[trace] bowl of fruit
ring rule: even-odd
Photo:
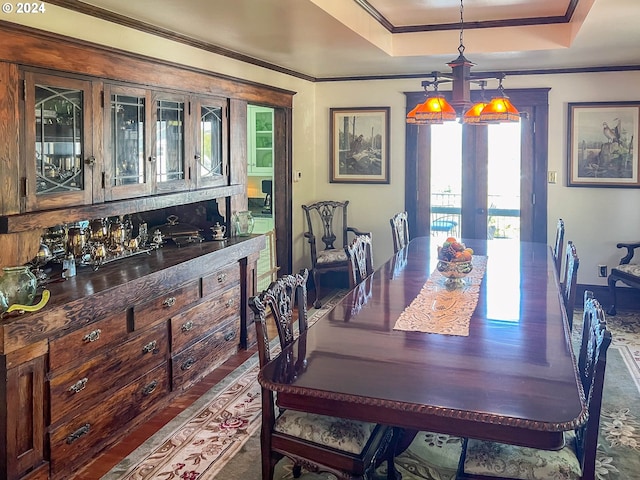
[[[451,282],[457,282],[462,278],[469,274],[473,270],[472,259],[473,251],[471,248],[467,248],[464,244],[453,237],[448,237],[442,245],[438,247],[438,262],[436,267],[439,272]]]

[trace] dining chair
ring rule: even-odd
[[[584,425],[573,431],[565,432],[565,445],[562,449],[555,451],[542,450],[479,440],[469,438],[464,440],[462,454],[456,479],[461,480],[472,479],[476,480],[485,479],[519,480],[560,478],[575,480],[594,480],[596,455],[604,379],[606,364],[606,353],[611,341],[611,335],[607,327],[604,311],[591,292],[585,293],[583,333],[581,342],[578,365],[580,377],[587,404],[588,418]]]
[[[371,235],[359,235],[351,241],[347,247],[347,256],[349,259],[349,285],[352,289],[373,273],[372,244],[372,239]]]
[[[390,446],[393,432],[391,427],[348,419],[276,408],[274,391],[262,387],[261,463],[262,462],[262,480],[273,480],[275,466],[280,459],[286,456],[294,463],[294,478],[300,477],[302,467],[315,472],[328,472],[340,478],[362,480],[373,478],[373,471],[382,461],[390,459],[388,473],[389,480],[394,479],[396,474]],[[296,275],[286,275],[271,283],[269,287],[258,295],[249,299],[249,305],[255,314],[259,362],[261,368],[269,362],[283,355],[288,368],[286,374],[293,378],[303,372],[306,366],[305,337],[299,339],[297,355],[292,351],[284,349],[294,341],[295,311],[297,307],[298,330],[302,333],[307,330],[307,295],[306,284],[309,273],[306,269]],[[271,352],[267,330],[267,319],[273,317],[277,328],[280,345],[280,353]]]
[[[564,245],[564,240],[565,228],[563,219],[559,218],[556,227],[555,243],[553,249],[553,258],[557,274],[559,279],[561,278],[562,260],[563,251]]]
[[[577,276],[579,265],[579,258],[577,254],[575,245],[572,241],[568,241],[565,257],[565,264],[564,279],[561,285],[561,294],[569,326],[572,330],[573,322],[573,315],[576,298],[577,282]]]
[[[409,243],[408,216],[407,212],[403,211],[395,214],[390,220],[394,251],[395,254]]]
[[[311,273],[315,288],[314,308],[321,308],[320,294],[321,286],[321,277],[328,273],[348,274],[348,259],[345,251],[349,241],[349,236],[367,235],[369,232],[363,232],[349,225],[347,216],[349,200],[343,202],[327,200],[319,201],[309,205],[302,205],[307,220],[307,230],[304,235],[310,245],[311,261]]]

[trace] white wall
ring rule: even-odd
[[[316,174],[318,198],[351,199],[349,215],[354,226],[374,232],[374,261],[379,265],[392,254],[392,246],[388,219],[396,212],[404,209],[404,200],[405,98],[403,91],[421,91],[420,79],[359,82],[335,82],[319,84],[316,89],[317,163],[311,167]],[[597,277],[597,264],[606,264],[610,268],[618,264],[623,252],[614,246],[621,241],[640,241],[640,190],[632,188],[594,188],[566,186],[566,150],[568,102],[640,101],[640,72],[607,73],[509,77],[504,81],[507,92],[509,88],[551,88],[549,95],[549,170],[558,172],[557,184],[548,184],[548,242],[553,242],[557,218],[564,218],[566,230],[565,239],[574,241],[580,258],[578,283],[592,285],[606,285],[606,279]],[[391,185],[349,185],[329,183],[328,153],[329,107],[391,106]]]
[[[377,266],[393,253],[388,219],[396,212],[404,209],[404,179],[405,91],[421,91],[420,80],[379,80],[363,82],[332,82],[315,84],[111,24],[47,4],[47,15],[13,16],[10,21],[150,56],[190,65],[216,72],[295,91],[293,106],[293,147],[294,169],[302,171],[302,179],[293,186],[293,209],[294,271],[309,265],[307,246],[302,236],[305,226],[300,205],[322,199],[347,199],[351,201],[349,215],[352,224],[360,229],[372,231],[374,236],[374,259]],[[596,276],[596,264],[606,264],[610,268],[618,263],[622,252],[615,248],[616,242],[640,240],[640,193],[639,189],[566,187],[566,140],[568,103],[586,101],[640,101],[640,72],[534,76],[512,76],[505,79],[505,88],[535,88],[550,87],[549,104],[549,170],[558,171],[558,184],[548,186],[548,237],[552,242],[558,217],[565,219],[566,239],[575,241],[581,261],[578,282],[582,284],[605,285],[607,280]],[[390,106],[391,185],[376,185],[330,184],[329,179],[329,107]]]

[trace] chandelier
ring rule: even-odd
[[[447,65],[453,70],[449,73],[432,72],[429,79],[422,82],[422,86],[425,90],[426,100],[414,108],[407,114],[406,123],[420,125],[438,124],[448,121],[457,121],[473,125],[478,125],[492,123],[519,122],[520,118],[519,112],[504,93],[502,82],[505,77],[503,73],[491,75],[475,75],[471,73],[471,67],[475,65],[464,57],[465,46],[463,42],[464,24],[463,14],[464,6],[460,0],[460,43],[458,48],[459,56]],[[484,97],[484,89],[488,79],[495,79],[499,81],[496,95],[488,103]],[[452,82],[452,100],[450,104],[438,91],[439,84]],[[470,99],[471,84],[480,85],[482,92],[482,100],[474,105]],[[429,87],[433,87],[433,93],[428,92]]]

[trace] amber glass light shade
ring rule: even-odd
[[[485,123],[487,122],[481,122],[480,115],[483,109],[488,105],[485,101],[481,101],[472,106],[471,108],[466,111],[463,117],[463,123],[480,125],[478,124]]]
[[[423,121],[418,121],[416,118],[416,112],[418,109],[422,104],[418,104],[407,114],[406,119],[406,123],[408,124],[421,125],[427,124],[427,122]]]
[[[456,121],[457,115],[452,106],[448,103],[444,97],[440,96],[427,97],[426,101],[418,106],[415,112],[415,118],[417,122],[421,122],[424,124],[438,124],[447,121]]]
[[[503,123],[506,122],[520,122],[520,115],[518,111],[509,100],[506,96],[501,96],[492,98],[491,102],[484,108],[480,114],[480,122],[486,123],[499,122]]]

